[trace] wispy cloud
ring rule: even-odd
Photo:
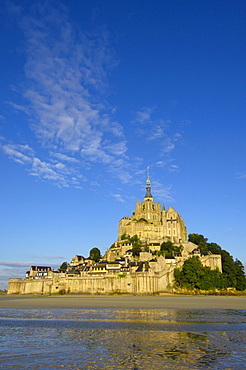
[[[121,195],[119,194],[113,194],[113,196],[116,200],[120,202],[124,202],[124,200],[123,200]]]
[[[136,125],[137,123],[137,133],[141,135],[141,136],[145,136],[146,140],[152,141],[153,140],[157,140],[163,138],[166,134],[165,130],[166,132],[167,125],[171,122],[160,119],[153,119],[152,117],[153,113],[157,110],[155,109],[157,108],[145,107],[135,113],[135,117],[132,123]]]
[[[29,114],[28,109],[26,107],[22,106],[19,105],[13,102],[7,101],[6,104],[10,105],[12,108],[18,111],[21,111],[27,114]]]
[[[158,160],[155,164],[156,167],[162,168],[166,167],[168,171],[172,173],[181,171],[180,170],[180,168],[177,164],[173,163],[176,161],[172,158],[167,158],[167,159],[159,161]]]
[[[6,144],[0,144],[0,148],[2,148],[3,152],[8,155],[10,159],[19,164],[25,165],[29,175],[34,176],[37,178],[54,182],[58,187],[78,186],[81,182],[87,179],[79,173],[77,169],[73,166],[71,166],[71,162],[76,162],[75,158],[72,160],[65,156],[58,156],[59,160],[49,159],[49,162],[40,160],[36,155],[35,151],[28,145],[22,145],[10,143]],[[64,162],[60,161],[63,160]]]
[[[169,171],[172,172],[179,172],[179,166],[174,164],[171,164],[169,167]]]
[[[159,141],[159,150],[160,154],[164,155],[174,150],[177,142],[182,139],[182,134],[181,130],[176,128],[172,128],[171,120],[157,119],[153,118],[153,114],[158,112],[156,108],[147,108],[145,107],[135,113],[135,117],[132,122],[135,126],[138,134],[144,137],[148,141]]]
[[[242,179],[246,178],[246,170],[245,172],[241,172],[236,174],[236,176],[238,179]]]
[[[46,2],[42,5],[35,5],[35,12],[24,16],[20,19],[20,24],[25,36],[27,61],[25,65],[26,85],[24,96],[28,103],[26,107],[18,105],[14,102],[6,102],[15,109],[27,113],[31,129],[42,146],[48,150],[46,159],[27,156],[25,157],[21,150],[17,150],[17,143],[11,151],[10,143],[6,146],[4,151],[12,159],[21,164],[32,164],[30,174],[48,181],[53,181],[61,186],[70,186],[74,183],[67,177],[74,174],[68,172],[65,162],[76,164],[82,158],[84,165],[92,163],[100,163],[108,167],[115,177],[119,177],[116,164],[119,159],[126,163],[127,142],[124,137],[122,125],[112,118],[114,110],[105,99],[105,93],[108,87],[107,79],[108,73],[116,64],[114,57],[109,45],[107,32],[104,30],[99,34],[82,33],[73,28],[69,22],[66,7],[54,8]],[[62,163],[52,164],[54,156]],[[20,6],[17,14],[22,14]]]
[[[44,256],[38,255],[31,255],[31,258],[35,259],[33,260],[38,259],[50,261],[53,260],[65,260],[66,258],[66,257],[58,255],[53,255],[55,256],[51,255]]]
[[[27,145],[26,145],[4,144],[6,145],[1,145],[2,148],[4,153],[6,154],[14,161],[21,164],[30,164],[34,155],[34,151]]]
[[[22,165],[34,179],[44,181],[49,181],[60,187],[69,187],[82,188],[89,177],[88,172],[100,168],[105,173],[123,183],[131,183],[134,173],[142,168],[144,154],[139,149],[138,158],[133,156],[134,150],[127,150],[130,145],[134,146],[132,137],[127,140],[124,133],[124,126],[115,119],[116,108],[109,104],[110,88],[108,77],[117,62],[110,46],[108,34],[104,27],[100,32],[81,32],[70,23],[66,6],[52,7],[48,1],[43,4],[36,2],[27,13],[22,12],[22,6],[14,7],[10,5],[10,9],[18,18],[24,37],[23,45],[26,53],[25,72],[26,80],[22,86],[15,89],[16,94],[21,90],[23,94],[21,104],[11,101],[6,102],[16,111],[25,115],[33,136],[29,138],[24,134],[18,136],[19,141],[5,141],[1,146],[4,152],[12,160]],[[147,146],[151,150],[154,142],[156,157],[170,157],[178,143],[182,138],[182,132],[175,128],[171,121],[159,116],[157,106],[146,106],[136,111],[132,122],[138,135],[143,137]],[[33,151],[28,154],[20,144],[24,142]],[[95,181],[99,181],[100,176],[97,174]],[[169,171],[175,171],[173,166]]]
[[[0,266],[2,266],[14,268],[23,268],[23,267],[28,269],[31,267],[29,266],[40,265],[47,265],[47,263],[44,264],[39,262],[33,262],[24,261],[26,262],[14,261],[0,261]],[[54,257],[56,256],[38,257],[37,256],[34,258],[45,260],[43,259],[49,260],[56,259],[64,259],[64,257],[58,256]],[[54,267],[55,265],[56,267],[60,264],[56,263],[54,263]]]
[[[0,266],[11,267],[16,268],[23,267],[28,268],[35,263],[31,262],[27,262],[11,261],[0,261]]]
[[[152,181],[153,195],[154,197],[163,201],[164,200],[171,202],[174,202],[174,198],[171,195],[171,186],[167,187],[168,186],[164,186],[158,181]]]
[[[77,31],[73,29],[63,14],[58,14],[54,11],[47,17],[43,15],[42,22],[35,21],[31,18],[26,18],[24,29],[26,34],[28,49],[28,58],[26,66],[26,75],[31,83],[25,94],[31,103],[31,107],[38,120],[32,124],[32,128],[43,144],[53,147],[58,147],[74,152],[80,152],[89,160],[104,162],[108,163],[114,159],[103,144],[105,139],[109,140],[108,133],[118,138],[122,137],[122,127],[111,119],[108,105],[102,97],[102,93],[107,83],[107,70],[114,64],[108,44],[106,35],[90,35],[90,39],[82,34],[78,43],[73,35]]]
[[[165,153],[170,153],[173,149],[174,151],[175,146],[174,141],[170,138],[166,138],[162,144],[162,152]]]
[[[152,122],[151,117],[152,112],[156,109],[155,108],[145,107],[135,113],[135,119],[133,121],[134,123],[138,123],[143,124],[150,123]]]
[[[51,151],[50,156],[52,156],[64,162],[75,163],[79,163],[79,160],[73,157],[69,156],[65,155],[67,154],[57,153],[52,152]]]

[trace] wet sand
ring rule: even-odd
[[[124,309],[135,308],[158,309],[162,308],[177,309],[231,309],[246,310],[246,296],[239,297],[231,296],[196,296],[174,295],[152,296],[127,296],[123,295],[119,296],[93,296],[89,295],[51,296],[29,296],[7,295],[2,295],[0,298],[0,308],[47,308],[52,309],[73,308],[126,308]]]

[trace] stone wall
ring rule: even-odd
[[[205,266],[210,267],[212,270],[218,268],[221,273],[222,271],[222,266],[221,255],[217,254],[211,254],[213,255],[208,255],[200,257],[203,266]]]
[[[8,290],[8,294],[42,294],[69,293],[100,294],[120,293],[137,294],[151,294],[160,291],[164,291],[169,283],[173,280],[173,272],[167,271],[161,277],[159,274],[146,272],[140,273],[135,273],[122,277],[109,274],[105,276],[87,277],[74,277],[55,280],[57,279],[38,279],[34,280],[9,279]]]
[[[58,294],[67,293],[104,294],[117,293],[140,294],[149,294],[166,291],[174,285],[174,268],[182,266],[183,262],[178,262],[177,264],[166,267],[161,271],[158,272],[151,270],[147,272],[136,272],[125,276],[121,276],[113,274],[109,274],[102,276],[61,277],[33,279],[26,279],[24,280],[15,278],[9,279],[8,288],[8,294]],[[221,255],[209,255],[201,257],[201,261],[204,266],[208,266],[212,269],[218,267],[221,272]]]

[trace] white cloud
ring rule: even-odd
[[[82,156],[84,164],[97,163],[102,163],[107,166],[119,160],[126,161],[127,144],[123,134],[123,127],[111,117],[115,109],[110,106],[104,98],[104,94],[107,89],[107,74],[116,64],[107,40],[107,34],[105,30],[98,34],[82,34],[72,27],[68,20],[66,7],[54,8],[47,3],[41,5],[35,5],[35,16],[29,14],[22,17],[20,24],[25,34],[27,57],[25,68],[26,78],[26,88],[23,96],[29,101],[28,107],[23,107],[12,102],[8,103],[15,109],[23,111],[30,115],[30,126],[38,141],[49,151],[46,159],[33,158],[31,174],[46,180],[54,181],[63,186],[69,186],[69,180],[63,176],[65,171],[68,176],[66,161],[77,165],[77,169],[81,172],[79,157]],[[4,151],[15,161],[22,164],[30,163],[30,158],[20,153],[12,153],[10,147]],[[52,164],[55,156],[61,163]],[[113,173],[118,178],[118,171]]]
[[[172,172],[179,172],[179,166],[177,165],[171,164],[169,167],[169,171]]]
[[[175,147],[183,138],[183,133],[182,129],[186,122],[181,122],[177,127],[169,120],[159,119],[155,119],[152,117],[154,113],[156,114],[158,113],[157,109],[145,107],[135,113],[135,119],[131,122],[135,125],[138,135],[142,136],[148,142],[156,141],[156,145],[158,145],[158,149],[156,146],[156,152],[161,156],[168,157]],[[159,161],[157,166],[163,166],[164,161]],[[174,171],[174,167],[168,169]]]
[[[39,255],[31,255],[31,258],[36,259],[49,260],[47,261],[54,260],[65,260],[66,258],[66,257],[58,255],[43,255],[45,256]],[[33,266],[33,261],[32,264]]]
[[[37,158],[34,158],[32,166],[31,174],[35,174],[35,175],[43,177],[44,179],[57,180],[64,180],[62,176],[55,172],[51,167],[51,165],[45,162],[44,162]]]
[[[238,179],[242,179],[246,178],[246,172],[240,172],[242,173],[237,173],[236,176]]]
[[[127,183],[131,181],[132,177],[128,170],[128,166],[129,166],[124,160],[120,159],[117,160],[115,160],[110,164],[109,168],[109,172],[115,176],[115,178],[117,174],[117,176],[123,183]]]
[[[65,162],[63,163],[57,160],[52,160],[49,162],[40,160],[35,154],[34,150],[27,145],[23,145],[8,143],[0,146],[5,154],[9,156],[10,159],[20,164],[28,166],[27,170],[30,175],[34,176],[43,180],[52,181],[60,187],[66,187],[70,186],[77,187],[80,183],[80,181],[85,181],[85,177],[77,173],[77,169],[71,165],[70,161],[67,156],[59,158],[65,159]]]
[[[5,103],[9,105],[13,108],[18,111],[21,111],[27,114],[29,113],[27,108],[23,106],[21,106],[15,103],[9,101]]]
[[[80,162],[75,158],[70,156],[65,155],[67,154],[57,153],[51,152],[50,155],[56,157],[56,158],[66,162],[72,162],[76,163]]]
[[[106,38],[97,36],[90,39],[81,34],[80,44],[75,41],[74,32],[67,20],[55,13],[53,22],[58,31],[55,35],[52,27],[46,28],[50,17],[42,19],[42,23],[29,21],[25,28],[28,46],[28,59],[26,67],[26,75],[32,83],[26,93],[26,97],[30,100],[32,108],[39,121],[31,126],[44,145],[57,146],[72,151],[80,151],[90,160],[108,162],[109,160],[106,148],[103,147],[103,138],[107,132],[117,136],[122,135],[122,128],[118,123],[111,120],[107,110],[107,105],[100,96],[100,88],[106,86],[107,69],[112,61]]]
[[[166,139],[162,144],[162,152],[165,153],[170,153],[173,149],[174,151],[175,145],[172,139],[170,138],[166,138]]]
[[[28,268],[35,263],[31,262],[27,262],[11,261],[0,261],[0,266],[11,267],[15,268],[22,267]]]
[[[120,194],[113,194],[113,196],[116,200],[120,202],[124,202],[124,201],[121,196]]]
[[[98,187],[102,186],[96,181],[92,181],[91,184],[91,186]]]
[[[147,140],[155,140],[163,138],[165,135],[165,124],[164,122],[162,123],[157,123],[152,126],[154,127],[152,127],[148,137],[147,136]]]
[[[58,5],[55,9],[46,1],[42,6],[38,3],[29,9],[29,14],[21,15],[21,5],[18,9],[18,15],[21,19],[20,23],[25,36],[26,56],[25,70],[26,80],[23,94],[28,104],[26,108],[13,102],[9,103],[13,108],[27,113],[27,118],[34,136],[32,140],[32,146],[36,148],[36,153],[26,153],[15,144],[8,143],[4,151],[12,160],[26,166],[29,174],[44,181],[50,181],[61,187],[71,186],[81,188],[81,181],[87,180],[84,171],[90,170],[98,164],[103,165],[103,170],[124,183],[129,183],[132,179],[132,175],[141,165],[142,158],[130,158],[127,154],[129,144],[124,135],[123,126],[113,118],[116,108],[111,106],[105,98],[109,96],[108,73],[117,64],[109,45],[107,32],[103,29],[101,33],[83,33],[72,27],[69,21],[67,7]],[[180,138],[179,132],[170,132],[171,121],[153,118],[158,113],[156,107],[145,107],[135,112],[135,118],[132,122],[139,133],[143,136],[150,146],[154,140],[159,145],[154,149],[157,156],[168,156]]]
[[[19,145],[11,144],[7,144],[1,146],[5,154],[6,154],[14,161],[21,164],[28,164],[32,162],[32,157],[34,153],[32,149],[27,145]]]
[[[157,119],[153,119],[152,116],[153,112],[157,110],[153,108],[142,108],[141,110],[135,113],[135,119],[131,122],[136,124],[137,123],[142,125],[137,126],[137,133],[140,135],[145,137],[147,141],[159,140],[161,144],[162,140],[168,141],[176,141],[178,137],[174,134],[175,135],[173,139],[168,136],[168,132],[171,121],[169,120]]]
[[[127,145],[126,141],[122,141],[113,144],[106,147],[108,151],[114,155],[121,156],[122,156],[126,153],[127,149]]]
[[[135,113],[135,119],[133,121],[134,123],[138,123],[142,124],[151,123],[151,113],[156,109],[148,107],[145,107]]]
[[[162,200],[162,201],[165,200],[170,202],[174,202],[174,198],[171,195],[171,186],[167,187],[163,186],[159,181],[152,181],[152,186],[153,190],[152,192],[154,197],[155,197]]]
[[[158,167],[164,167],[166,163],[163,161],[158,161],[154,164]]]
[[[174,159],[172,158],[166,158],[166,160],[158,161],[154,164],[158,167],[166,167],[169,172],[178,172],[180,171],[180,167],[176,164],[172,163],[174,162]]]

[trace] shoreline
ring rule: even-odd
[[[92,309],[106,308],[125,309],[231,309],[246,310],[246,296],[214,296],[192,295],[180,295],[166,294],[159,296],[142,296],[120,295],[108,296],[110,295],[71,295],[53,296],[15,295],[0,295],[0,309],[8,308],[15,309],[67,309],[71,308]]]

